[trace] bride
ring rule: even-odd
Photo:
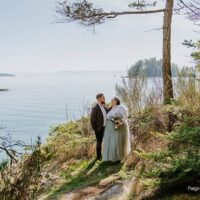
[[[126,119],[128,115],[126,110],[125,109],[121,104],[120,106],[120,100],[116,97],[114,97],[111,102],[111,106],[112,106],[111,110],[108,112],[107,117],[107,121],[104,134],[103,145],[103,161],[113,161],[111,162],[119,161],[123,162],[131,151],[130,139],[129,130],[128,124]],[[115,122],[115,118],[120,116],[121,120],[121,125],[118,127]]]

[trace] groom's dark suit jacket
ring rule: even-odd
[[[92,127],[95,132],[101,132],[103,128],[104,121],[103,116],[101,109],[97,103],[92,109],[91,116],[91,123]],[[109,110],[108,111],[105,107],[106,112],[110,111]]]

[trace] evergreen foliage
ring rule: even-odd
[[[148,77],[162,77],[162,59],[158,60],[154,57],[153,58],[141,60],[137,61],[134,65],[132,65],[128,71],[128,76],[130,77],[134,77],[140,74],[143,74],[147,76]],[[176,64],[172,64],[172,75],[173,77],[177,77],[178,75],[178,66]]]

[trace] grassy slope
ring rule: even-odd
[[[193,159],[196,154],[199,155],[199,136],[200,118],[199,111],[192,113],[187,109],[181,106],[165,106],[153,107],[145,110],[141,115],[134,118],[131,122],[131,132],[134,136],[133,151],[124,165],[119,163],[101,162],[96,162],[93,160],[95,149],[95,140],[94,136],[91,132],[88,119],[82,119],[76,122],[71,122],[57,127],[53,130],[46,146],[44,146],[44,151],[49,160],[46,164],[45,171],[58,176],[50,185],[44,189],[46,195],[44,199],[59,199],[64,194],[85,187],[94,186],[98,189],[104,189],[124,179],[128,179],[135,175],[136,179],[132,186],[132,193],[130,193],[130,199],[134,199],[138,198],[143,199],[193,199],[193,197],[186,193],[185,186],[198,180],[200,166],[197,160]],[[102,182],[104,182],[110,177],[110,181],[102,186]],[[191,176],[191,180],[182,183],[184,179],[188,179]],[[195,154],[190,154],[195,150]],[[190,144],[186,143],[190,140]],[[192,155],[192,159],[188,155]],[[197,194],[193,194],[197,198]],[[182,187],[180,190],[178,187]]]
[[[135,135],[137,139],[135,142],[136,155],[140,161],[135,164],[136,167],[141,166],[135,170],[139,179],[143,186],[139,193],[153,190],[149,194],[143,197],[143,199],[179,199],[178,194],[189,194],[198,196],[198,192],[189,192],[187,189],[188,186],[199,186],[200,184],[199,178],[200,164],[200,121],[200,110],[196,109],[194,112],[189,108],[175,104],[170,106],[157,106],[154,108],[149,108],[145,111],[139,121],[135,121],[133,130],[135,131]],[[183,198],[191,198],[186,196]],[[137,184],[135,186],[137,189]]]
[[[56,199],[60,197],[64,194],[79,188],[94,185],[101,185],[102,189],[107,187],[117,181],[130,177],[131,170],[129,170],[129,176],[126,172],[126,170],[121,163],[103,162],[97,162],[94,160],[95,148],[95,142],[94,133],[91,134],[91,130],[84,127],[81,128],[82,131],[85,128],[87,131],[84,133],[80,131],[80,126],[82,126],[82,121],[86,119],[82,119],[76,122],[71,122],[67,124],[60,125],[54,129],[51,133],[47,144],[43,148],[43,150],[47,156],[48,161],[46,162],[45,169],[46,173],[51,175],[44,181],[47,181],[47,185],[51,176],[56,175],[59,177],[55,180],[55,182],[44,188],[45,198],[42,199]],[[111,180],[103,186],[99,183],[111,176]],[[88,119],[87,119],[83,125],[87,127]],[[86,133],[89,131],[90,133]]]

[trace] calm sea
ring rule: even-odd
[[[37,136],[41,136],[43,142],[47,138],[50,128],[62,123],[64,123],[68,120],[78,119],[86,110],[82,108],[87,104],[92,104],[95,100],[95,94],[102,91],[105,95],[108,101],[115,95],[115,84],[121,82],[121,76],[125,73],[121,72],[66,72],[64,73],[58,73],[34,75],[19,75],[15,77],[0,77],[0,88],[9,88],[9,92],[0,92],[0,136],[10,134],[15,139],[19,139],[29,144],[32,140],[33,142]]]

